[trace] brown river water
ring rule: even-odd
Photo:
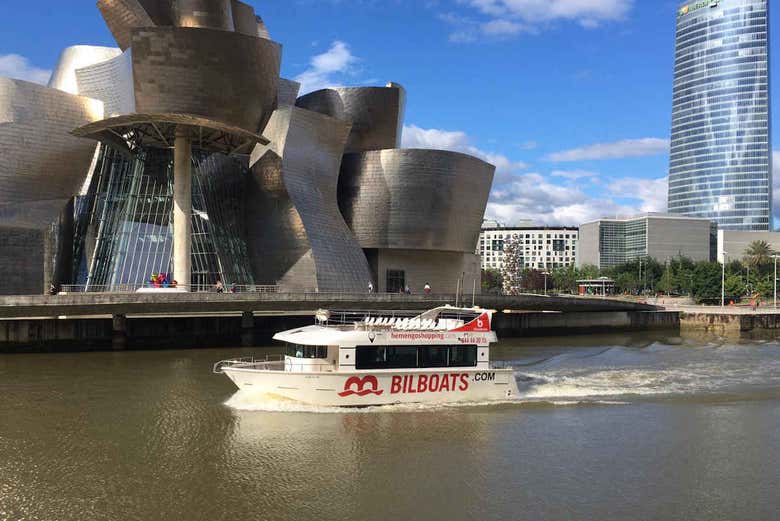
[[[0,520],[419,520],[776,520],[780,514],[780,342],[669,338],[635,335],[508,340],[495,349],[494,358],[514,361],[522,397],[517,402],[466,406],[396,406],[348,411],[287,405],[236,394],[226,377],[211,374],[212,363],[229,356],[280,352],[274,348],[0,356]]]

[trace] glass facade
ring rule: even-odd
[[[678,13],[676,39],[669,193],[669,212],[714,220],[722,229],[769,230],[772,225],[772,184],[769,70],[769,50],[768,0],[700,0],[681,5]]]
[[[114,290],[142,285],[148,282],[153,274],[172,273],[173,232],[172,228],[173,188],[172,150],[155,149],[142,150],[133,158],[102,146],[97,166],[86,195],[77,198],[74,208],[74,250],[75,282],[96,290]],[[192,275],[191,285],[202,288],[211,286],[219,279],[225,284],[252,285],[253,281],[243,229],[243,185],[247,172],[245,161],[193,151]]]
[[[605,220],[600,222],[599,233],[600,249],[600,268],[611,268],[647,256],[647,243],[648,223],[647,219],[638,219],[625,221],[611,221]]]

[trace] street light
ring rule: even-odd
[[[722,290],[721,307],[724,308],[725,306],[725,269],[728,252],[724,251],[723,250],[722,277]]]

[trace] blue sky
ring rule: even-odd
[[[274,39],[284,45],[282,76],[303,81],[306,90],[332,85],[382,85],[391,80],[403,84],[408,92],[404,145],[466,151],[490,160],[499,167],[487,215],[510,224],[526,217],[543,223],[575,225],[600,216],[665,210],[674,42],[677,2],[664,0],[353,0],[248,0],[264,18]],[[0,36],[0,74],[44,82],[62,48],[76,44],[115,45],[92,0],[57,1],[37,0],[4,11]],[[772,24],[778,26],[778,10],[774,10]],[[773,55],[772,71],[777,71],[777,53]]]

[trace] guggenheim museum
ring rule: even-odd
[[[299,96],[299,83],[279,78],[282,51],[252,7],[237,0],[98,0],[97,6],[119,47],[76,46],[64,50],[47,86],[0,77],[0,290],[1,294],[41,294],[53,286],[76,285],[95,291],[123,291],[146,284],[151,274],[167,273],[182,286],[194,290],[221,282],[226,286],[277,286],[281,291],[366,292],[370,282],[377,291],[397,291],[408,286],[418,291],[427,283],[442,293],[479,279],[479,259],[474,254],[495,168],[479,159],[456,152],[400,148],[406,96],[403,86],[330,88]]]

